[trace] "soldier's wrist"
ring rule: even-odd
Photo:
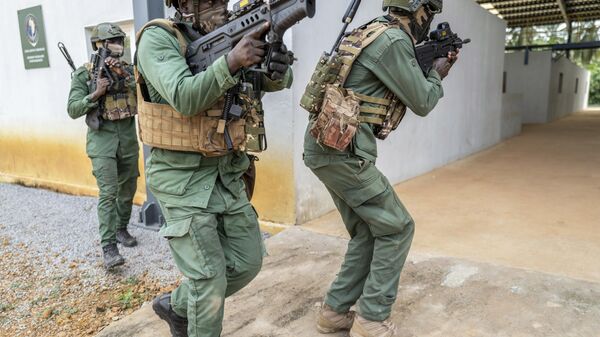
[[[231,54],[227,54],[225,58],[230,74],[233,75],[238,72],[241,68],[241,66],[236,62],[234,57],[231,56]]]

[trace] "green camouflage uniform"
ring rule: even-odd
[[[262,265],[263,249],[262,240],[256,213],[246,195],[244,181],[240,178],[249,166],[248,156],[243,152],[235,152],[219,157],[206,157],[198,153],[182,152],[153,148],[146,164],[146,174],[148,187],[158,200],[166,220],[166,224],[159,233],[168,239],[175,263],[186,278],[172,294],[171,304],[175,313],[188,319],[188,333],[190,337],[217,337],[221,333],[225,298],[243,288],[257,275]],[[205,71],[193,76],[181,54],[177,38],[162,28],[154,26],[146,28],[138,45],[138,70],[145,79],[152,102],[168,104],[184,115],[190,116],[210,108],[231,88],[239,82],[240,74],[231,75],[224,56],[218,59]],[[276,82],[263,78],[264,91],[275,91],[291,87],[292,75],[289,70],[284,79]]]
[[[137,188],[139,147],[137,138],[135,118],[131,117],[122,120],[112,121],[105,120],[99,131],[88,128],[86,152],[92,163],[93,171],[99,190],[98,213],[99,227],[102,247],[116,243],[116,230],[121,229],[126,229],[131,215],[133,199]],[[92,102],[87,82],[91,79],[87,67],[80,67],[74,72],[68,102],[68,115],[74,119],[84,116],[93,109],[98,108],[98,102]],[[135,95],[136,90],[133,75],[128,83],[129,94]],[[132,66],[127,70],[132,74]]]
[[[383,321],[390,316],[392,306],[396,299],[399,277],[409,250],[414,232],[414,221],[399,199],[389,181],[375,166],[377,155],[376,139],[370,124],[362,123],[350,147],[345,153],[319,145],[309,131],[315,117],[313,117],[307,130],[304,148],[304,162],[324,184],[329,191],[351,237],[344,262],[324,301],[339,313],[347,312],[358,300],[358,312],[364,318],[375,321]],[[434,107],[443,95],[441,79],[437,72],[431,71],[428,77],[424,76],[416,60],[411,38],[399,28],[390,28],[365,49],[354,64],[345,86],[360,94],[383,98],[387,89],[391,90],[414,112],[420,116],[426,116]],[[377,19],[387,23],[386,17]]]

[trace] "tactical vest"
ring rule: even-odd
[[[112,121],[124,119],[132,117],[137,114],[137,104],[135,96],[127,83],[127,79],[120,79],[120,80],[107,89],[104,99],[104,109],[100,111],[102,119]],[[86,63],[85,66],[92,79],[92,69],[91,63]],[[113,73],[114,78],[120,77]]]
[[[327,52],[322,56],[316,68],[301,100],[301,106],[308,111],[315,120],[311,132],[319,142],[342,151],[346,149],[355,133],[359,123],[368,123],[373,125],[375,136],[380,139],[386,139],[389,134],[398,127],[406,112],[406,106],[394,95],[392,91],[388,90],[383,98],[358,94],[343,87],[355,62],[364,50],[388,29],[400,27],[398,21],[386,22],[373,21],[356,29],[342,40],[337,54],[330,56]]]
[[[256,99],[243,95],[239,95],[243,112],[242,118],[227,120],[222,119],[225,102],[225,98],[221,98],[214,106],[193,116],[186,116],[180,113],[168,104],[151,103],[145,80],[135,68],[138,95],[139,131],[141,141],[145,144],[154,147],[176,151],[197,152],[209,157],[221,156],[233,151],[239,151],[260,152],[266,149],[264,122],[264,115],[260,99]],[[166,30],[176,37],[179,44],[181,55],[185,57],[188,41],[174,22],[166,19],[157,19],[148,23],[137,33],[136,40],[138,44],[145,29],[152,26],[156,26]],[[225,129],[227,129],[231,142],[231,148],[226,144]]]

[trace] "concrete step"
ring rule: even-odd
[[[400,292],[394,308],[393,319],[400,328],[401,336],[438,337],[457,336],[495,337],[556,336],[600,337],[600,285],[532,271],[495,266],[458,259],[411,254],[402,275]],[[223,337],[312,337],[319,336],[314,327],[315,304],[320,302],[339,267],[347,244],[346,240],[295,228],[291,228],[266,241],[270,255],[266,258],[262,272],[247,288],[227,300]],[[151,306],[147,304],[136,312],[104,329],[97,337],[169,337],[168,327],[152,312]],[[348,336],[347,332],[328,336],[337,337]]]

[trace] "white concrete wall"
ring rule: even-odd
[[[529,64],[524,64],[525,52],[506,53],[505,58],[505,70],[507,74],[507,95],[521,94],[524,100],[523,105],[523,123],[546,123],[563,117],[586,108],[589,91],[589,72],[573,63],[565,57],[553,59],[552,51],[535,51],[529,53]],[[562,93],[559,93],[560,73],[563,74]],[[579,78],[578,92],[575,94],[575,85]]]
[[[423,119],[409,113],[397,131],[387,140],[379,144],[379,157],[378,166],[394,184],[418,175],[486,148],[500,141],[501,137],[502,100],[501,91],[504,51],[505,23],[487,12],[471,0],[454,0],[446,3],[443,14],[437,20],[449,21],[455,32],[464,38],[470,38],[474,41],[465,47],[460,56],[460,60],[444,83],[445,96],[429,117]],[[317,1],[317,14],[315,18],[296,27],[293,32],[293,48],[300,61],[295,65],[296,83],[293,88],[294,106],[294,166],[296,181],[297,223],[303,223],[334,208],[331,199],[322,185],[304,165],[301,156],[304,133],[307,123],[307,113],[297,105],[316,62],[323,50],[329,51],[342,25],[341,20],[348,2],[343,0]],[[382,13],[380,0],[370,0],[363,3],[355,22],[354,27]]]
[[[587,107],[590,75],[588,71],[578,66],[566,57],[562,57],[553,61],[551,67],[551,78],[549,86],[548,122],[556,120],[567,116],[571,114],[582,110]],[[560,74],[563,74],[562,92],[559,91]],[[577,94],[575,91],[576,82],[578,82]]]
[[[502,112],[501,135],[503,140],[516,136],[521,133],[524,102],[524,98],[523,94],[504,94],[502,104]]]
[[[71,120],[66,111],[72,71],[56,46],[59,41],[64,42],[78,67],[89,60],[89,29],[100,22],[114,22],[122,25],[128,34],[133,34],[133,10],[131,1],[109,0],[102,1],[86,0],[23,0],[3,2],[0,14],[0,32],[3,37],[3,50],[0,59],[0,69],[2,76],[0,83],[0,174],[0,180],[15,181],[36,186],[41,186],[78,194],[94,194],[97,190],[95,180],[91,173],[91,165],[85,153],[85,136],[87,128],[83,119]],[[17,10],[42,5],[50,68],[25,70],[23,63]],[[138,203],[143,197],[145,184],[140,180],[137,199]]]
[[[0,25],[5,47],[0,62],[0,69],[2,69],[2,81],[0,81],[0,93],[3,102],[0,106],[0,128],[4,130],[9,129],[14,132],[32,132],[53,136],[68,137],[72,135],[84,137],[87,129],[83,121],[74,122],[67,115],[66,106],[70,83],[71,70],[56,46],[59,41],[64,42],[78,67],[89,59],[85,27],[86,28],[105,21],[131,23],[133,18],[132,5],[130,1],[112,0],[105,0],[101,2],[90,0],[22,0],[4,2],[0,14]],[[42,4],[50,66],[49,68],[26,70],[23,65],[17,10]]]
[[[505,70],[507,74],[506,94],[522,94],[525,99],[523,103],[523,123],[545,123],[548,121],[547,117],[549,93],[548,85],[550,81],[551,74],[550,72],[552,56],[552,51],[544,51],[540,52],[530,52],[528,65],[525,64],[525,52],[506,53],[505,58]]]

